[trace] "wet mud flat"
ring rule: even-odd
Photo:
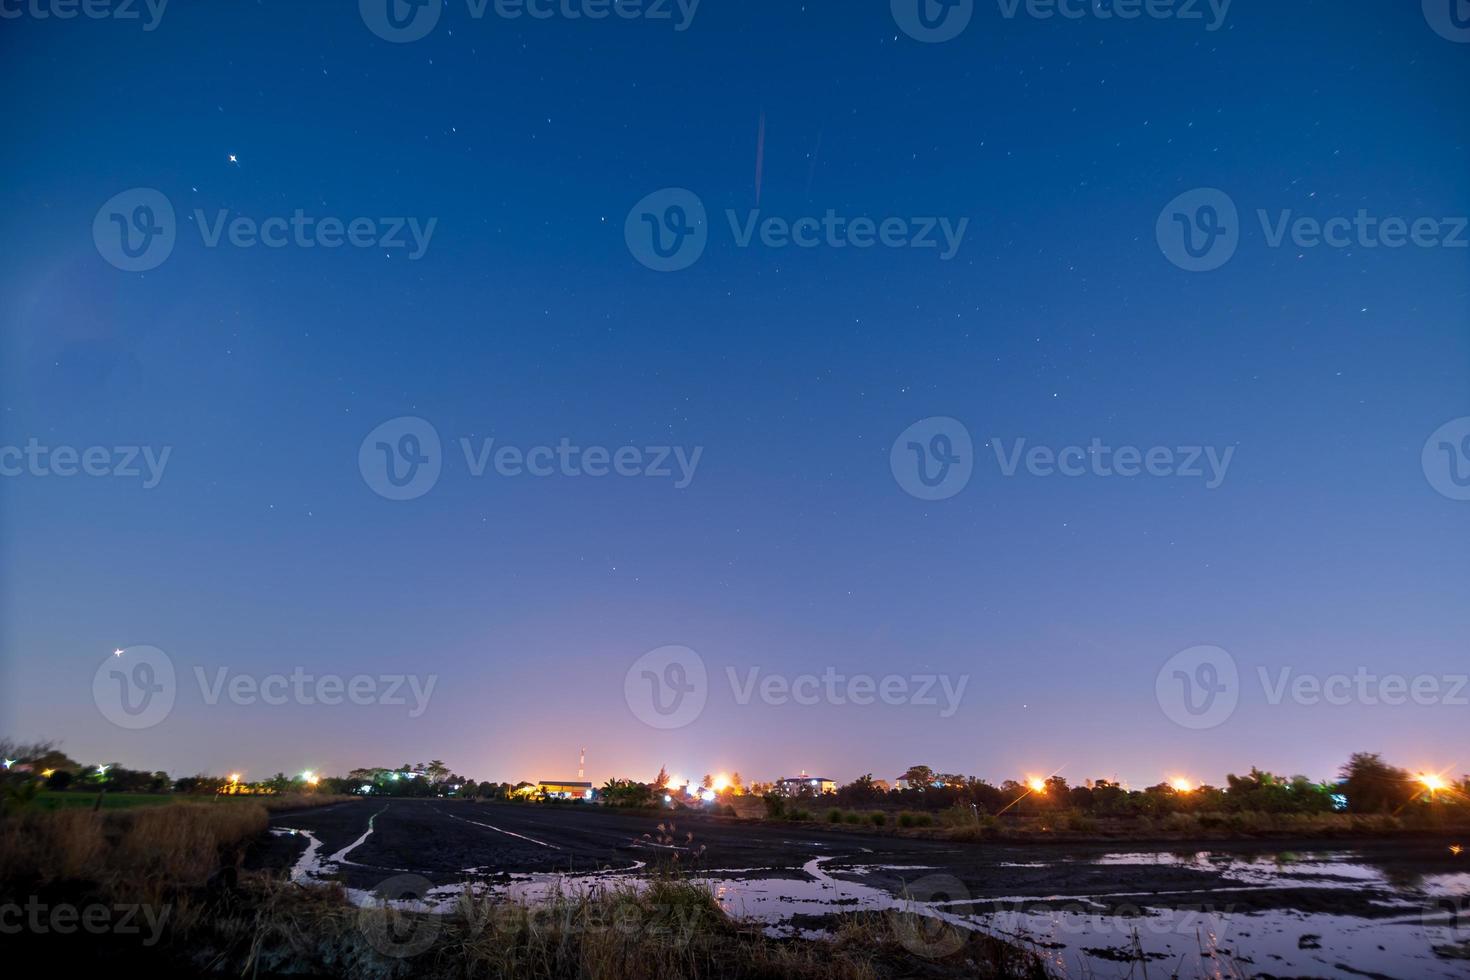
[[[1152,963],[1164,975],[1470,977],[1470,863],[1452,852],[1450,840],[1172,844],[1160,849],[1131,844],[1041,845],[958,842],[826,831],[819,825],[769,825],[690,816],[614,813],[590,807],[544,807],[436,801],[363,800],[315,811],[276,814],[272,835],[249,856],[254,866],[279,868],[298,880],[340,882],[355,902],[371,903],[384,882],[410,876],[422,881],[413,898],[432,907],[466,893],[524,900],[603,888],[638,887],[651,868],[675,862],[709,887],[725,911],[780,937],[817,937],[865,915],[915,915],[928,923],[915,938],[916,954],[942,959],[950,935],[978,931],[1033,948],[1064,975],[1127,976]]]

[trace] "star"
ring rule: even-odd
[[[121,657],[125,651],[122,648],[117,648],[113,651],[114,657]]]
[[[232,153],[228,155],[228,162],[233,165],[238,165],[238,159],[236,154]]]

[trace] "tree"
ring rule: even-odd
[[[911,767],[898,777],[899,780],[905,782],[912,788],[920,790],[927,790],[935,781],[935,773],[929,766],[918,765]]]
[[[630,780],[622,779],[610,779],[604,785],[600,792],[604,802],[611,806],[644,807],[649,806],[653,801],[653,793],[648,785]]]
[[[874,803],[880,800],[885,792],[879,789],[871,773],[868,773],[837,789],[837,799],[840,804],[846,806],[860,806]]]
[[[424,770],[429,782],[436,784],[445,780],[448,775],[450,775],[450,771],[441,760],[434,759],[430,761]]]
[[[1355,753],[1340,771],[1342,792],[1347,798],[1349,811],[1356,813],[1391,812],[1408,802],[1420,790],[1413,783],[1411,775],[1407,771],[1388,765],[1378,753]]]
[[[664,794],[667,790],[670,778],[665,767],[661,766],[653,785],[656,791]]]

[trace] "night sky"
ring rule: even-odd
[[[1273,244],[1256,213],[1442,220],[1470,214],[1470,44],[1412,2],[1236,0],[1224,21],[1097,17],[1040,19],[981,0],[960,36],[928,44],[903,32],[886,2],[704,3],[669,20],[472,17],[464,0],[450,0],[425,38],[390,44],[348,3],[172,2],[158,21],[47,17],[7,0],[0,39],[7,102],[0,191],[0,446],[170,448],[160,477],[61,475],[24,463],[0,477],[0,736],[58,739],[78,759],[186,773],[329,771],[440,758],[464,776],[510,780],[572,776],[584,745],[589,778],[739,770],[747,780],[811,773],[892,778],[914,763],[998,780],[1031,772],[1153,783],[1178,772],[1216,783],[1253,765],[1322,779],[1358,749],[1416,768],[1470,767],[1470,689],[1430,704],[1272,702],[1257,672],[1451,678],[1467,670],[1470,508],[1420,458],[1437,428],[1470,415],[1470,247]],[[472,475],[459,440],[498,446],[700,447],[692,477],[664,476]],[[740,704],[728,677],[775,674],[968,677],[956,711],[919,704]],[[1220,483],[1188,476],[1006,475],[989,442],[1060,448],[1108,445],[1233,452]],[[395,704],[209,703],[195,675],[261,678],[300,669],[311,675],[435,677],[426,710]],[[952,258],[941,248],[741,246],[737,227],[759,203],[761,217],[969,222]],[[645,724],[624,692],[638,657],[669,644],[696,650],[709,675],[703,712],[677,729]],[[1156,692],[1165,663],[1200,644],[1224,648],[1239,667],[1238,707],[1212,728],[1178,725]],[[172,711],[146,728],[114,725],[93,689],[99,666],[146,644],[166,652],[178,674]],[[1238,206],[1236,253],[1211,272],[1173,264],[1155,231],[1173,198],[1213,187]],[[942,500],[905,491],[900,433],[926,418],[953,418],[972,439],[969,484]],[[313,219],[372,220],[371,245],[207,245],[220,212],[260,222],[300,210]],[[378,492],[376,426],[421,417],[441,440],[437,482],[412,500]],[[628,243],[644,217],[683,218],[708,245],[687,269],[651,270]],[[140,234],[163,218],[125,194],[153,188],[176,212],[173,251],[147,272],[117,267],[119,228]],[[663,188],[687,188],[708,214],[696,214],[634,207]],[[422,250],[379,240],[398,217],[433,229]],[[388,452],[426,447],[389,425]]]

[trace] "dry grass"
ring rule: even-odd
[[[264,809],[254,805],[220,806],[205,804],[181,804],[173,806],[111,811],[28,812],[0,821],[0,879],[6,892],[19,895],[29,889],[69,886],[81,891],[97,891],[119,901],[162,902],[177,890],[201,887],[221,866],[235,866],[246,844],[265,830],[268,819]]]
[[[926,960],[910,953],[914,926],[894,916],[875,915],[845,918],[830,941],[774,940],[725,916],[707,888],[676,877],[655,877],[645,888],[620,887],[588,895],[555,895],[535,905],[463,895],[449,915],[430,915],[385,908],[354,909],[337,888],[304,888],[273,879],[252,879],[240,893],[233,914],[211,919],[189,937],[198,968],[238,975],[302,972],[310,975],[385,978],[522,978],[540,980],[582,977],[604,980],[762,980],[779,977],[800,980],[867,980],[903,976],[1023,978],[1038,980],[1047,976],[1039,958],[989,937],[967,934],[943,961]]]
[[[0,903],[39,894],[51,903],[146,903],[168,913],[161,943],[145,946],[115,935],[85,942],[48,935],[29,935],[30,949],[114,969],[126,966],[165,975],[214,973],[235,976],[291,974],[360,978],[467,978],[715,980],[865,980],[901,976],[1045,977],[1038,959],[998,940],[968,935],[939,961],[913,955],[913,924],[891,915],[844,918],[832,941],[776,940],[724,914],[709,888],[669,868],[639,883],[574,895],[558,893],[534,905],[464,892],[447,915],[352,905],[338,886],[304,886],[269,873],[216,874],[238,868],[243,848],[267,829],[267,811],[257,804],[188,804],[119,811],[30,812],[0,821]]]

